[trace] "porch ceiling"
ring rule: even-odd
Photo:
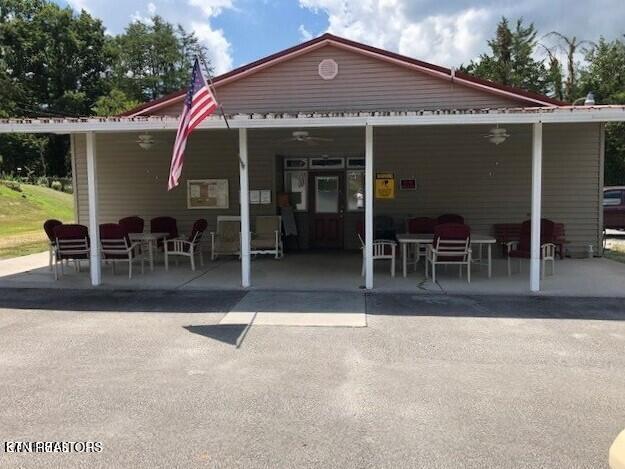
[[[625,121],[625,106],[610,106],[531,107],[527,108],[401,111],[288,113],[240,114],[228,116],[230,128],[275,128],[397,126],[507,124],[607,122],[618,121]],[[20,118],[0,119],[0,133],[58,133],[62,134],[88,132],[124,132],[177,130],[178,119],[173,117],[157,116],[130,118],[126,117],[45,118]],[[222,117],[214,114],[197,127],[203,129],[225,129],[226,125]]]

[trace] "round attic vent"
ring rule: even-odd
[[[318,68],[318,72],[321,78],[325,80],[332,80],[337,76],[338,72],[338,66],[337,62],[333,59],[323,59],[319,64]]]

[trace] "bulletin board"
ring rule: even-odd
[[[187,207],[190,209],[229,209],[229,188],[228,179],[202,179],[200,180],[187,180]]]

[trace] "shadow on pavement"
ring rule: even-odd
[[[38,288],[26,289],[7,288],[0,290],[0,308],[65,311],[126,312],[204,313],[211,312],[228,312],[247,294],[242,291],[207,291],[137,290],[82,290],[60,289],[42,289]]]
[[[214,325],[195,325],[183,326],[187,331],[231,345],[238,346],[240,345],[240,341],[242,340],[249,325],[245,324],[236,324],[228,325],[216,324]]]

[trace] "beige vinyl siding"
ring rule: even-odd
[[[586,253],[588,245],[592,244],[595,253],[600,253],[602,245],[602,150],[601,146],[602,130],[600,124],[575,124],[571,125],[546,125],[544,139],[543,184],[543,216],[564,223],[572,254],[582,255]]]
[[[431,109],[492,108],[522,106],[521,102],[466,86],[378,59],[332,46],[326,46],[281,63],[236,81],[217,87],[218,98],[226,113],[274,112],[404,110]],[[334,80],[325,80],[318,75],[318,66],[321,60],[332,57],[338,64],[339,72]],[[178,103],[149,114],[179,115],[182,103]]]
[[[185,156],[185,164],[179,188],[167,192],[167,183],[174,132],[155,133],[155,146],[149,151],[142,150],[136,143],[137,135],[132,133],[116,134],[96,134],[100,223],[113,222],[124,216],[138,215],[145,219],[148,229],[150,219],[157,216],[174,216],[178,221],[178,227],[181,234],[187,233],[196,219],[205,217],[209,223],[209,230],[214,230],[217,215],[239,215],[239,183],[238,132],[225,131],[196,131],[190,136]],[[187,209],[186,189],[187,179],[229,179],[229,208],[225,210]],[[273,198],[273,159],[263,162],[259,157],[250,160],[250,189],[271,189]],[[88,223],[88,199],[86,184],[79,184],[80,220],[84,225]],[[86,157],[84,145],[77,145],[76,160],[80,180],[86,182]],[[274,206],[272,205],[252,206],[251,215],[274,213]]]
[[[395,200],[374,200],[375,214],[392,214],[401,231],[404,219],[413,216],[436,216],[449,212],[462,214],[474,232],[491,233],[493,223],[519,223],[530,217],[531,175],[531,127],[527,125],[506,126],[512,136],[497,147],[483,138],[490,126],[445,126],[376,128],[374,132],[374,158],[376,171],[393,172],[398,183],[400,178],[416,177],[418,191],[397,191]],[[237,131],[196,131],[189,141],[181,186],[172,192],[165,190],[174,132],[155,133],[156,145],[149,151],[141,150],[136,143],[137,134],[97,134],[98,172],[101,222],[114,221],[124,216],[136,214],[147,219],[161,215],[171,215],[178,219],[181,232],[187,232],[194,220],[200,217],[207,218],[210,230],[214,229],[217,214],[239,215],[238,194],[239,180]],[[544,125],[543,212],[545,217],[564,223],[571,250],[575,254],[584,253],[589,243],[599,247],[601,228],[601,157],[601,130],[599,124],[577,124],[573,125]],[[276,155],[293,156],[355,156],[364,154],[364,130],[353,128],[311,129],[311,134],[333,139],[313,146],[283,142],[290,136],[290,130],[248,130],[250,189],[272,189],[272,205],[251,206],[252,222],[254,215],[276,213],[276,189],[281,191],[282,183],[276,170]],[[230,208],[226,210],[190,210],[186,208],[186,178],[228,178],[230,190]],[[75,156],[80,222],[88,223],[84,136],[75,136]],[[346,212],[345,217],[345,248],[357,248],[356,225],[362,214]],[[307,225],[301,222],[300,246],[307,246]]]
[[[488,131],[488,127],[478,126],[450,127],[376,128],[374,136],[375,171],[394,172],[398,183],[400,178],[416,176],[418,191],[398,191],[395,200],[375,200],[375,213],[390,213],[398,220],[408,216],[437,216],[443,213],[457,213],[463,215],[473,232],[492,233],[492,225],[496,223],[519,223],[531,216],[531,126],[507,126],[511,136],[505,143],[497,146],[491,144],[483,137]],[[593,244],[596,253],[600,242],[600,215],[601,211],[600,186],[600,126],[594,124],[544,125],[543,185],[543,216],[564,224],[572,254],[582,254],[589,244]]]

